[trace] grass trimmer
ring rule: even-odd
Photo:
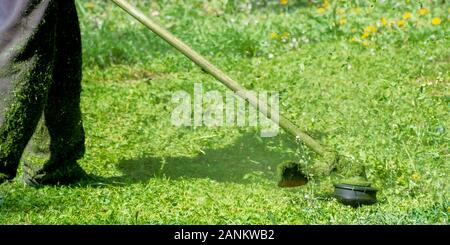
[[[230,89],[243,99],[248,101],[250,105],[257,109],[268,118],[277,123],[288,133],[295,137],[320,156],[320,159],[302,170],[296,162],[287,162],[280,165],[279,168],[281,179],[278,186],[285,187],[292,187],[306,184],[309,176],[313,176],[317,177],[330,175],[332,172],[336,172],[342,177],[346,177],[350,176],[344,183],[335,185],[335,196],[344,203],[352,205],[371,204],[376,202],[375,194],[377,189],[372,188],[366,180],[364,176],[364,170],[360,167],[355,170],[358,165],[354,165],[350,162],[335,152],[324,147],[309,135],[298,128],[289,120],[283,116],[276,113],[265,103],[260,102],[254,94],[250,93],[242,86],[212,64],[201,55],[191,48],[168,31],[151,20],[145,15],[125,0],[111,0],[117,5],[149,29],[183,54],[204,70]]]

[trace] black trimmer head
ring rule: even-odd
[[[372,187],[368,186],[363,186],[348,184],[335,184],[334,197],[339,201],[344,204],[349,205],[354,207],[358,207],[362,205],[368,205],[375,204],[377,200],[376,198],[376,194],[378,190]]]

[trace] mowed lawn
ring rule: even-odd
[[[13,184],[0,186],[5,199],[0,206],[0,223],[7,224],[311,224],[448,224],[450,211],[449,192],[450,177],[449,136],[450,30],[449,26],[450,4],[426,2],[423,6],[407,1],[361,1],[359,6],[346,1],[319,2],[291,1],[284,7],[277,1],[205,1],[196,0],[181,4],[171,1],[136,1],[140,9],[174,33],[251,90],[280,92],[280,112],[326,145],[366,166],[366,175],[379,190],[377,204],[355,208],[342,205],[332,197],[333,185],[329,178],[313,179],[305,186],[293,188],[278,188],[277,165],[287,160],[302,161],[311,153],[284,132],[273,138],[261,138],[259,127],[174,127],[171,122],[171,112],[178,105],[171,100],[174,92],[182,90],[192,94],[196,83],[202,83],[204,91],[217,90],[225,94],[226,88],[113,5],[102,1],[77,1],[83,35],[84,69],[82,104],[86,134],[87,153],[80,163],[89,173],[102,177],[100,181],[65,187],[30,188],[23,185],[19,176]]]

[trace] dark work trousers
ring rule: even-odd
[[[34,133],[41,117],[43,121],[50,138],[49,148],[50,156],[43,168],[46,172],[59,171],[63,168],[74,165],[83,155],[85,150],[84,141],[84,133],[80,109],[81,77],[81,42],[79,25],[74,0],[0,0],[0,182],[14,178],[23,152]]]

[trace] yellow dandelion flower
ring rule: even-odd
[[[277,32],[271,32],[270,37],[272,39],[277,39],[279,35],[278,34]]]
[[[362,38],[364,39],[369,37],[370,33],[371,32],[365,31],[364,31],[361,37]]]
[[[362,42],[362,45],[364,46],[368,46],[371,44],[366,40]]]
[[[406,20],[410,19],[412,17],[412,13],[410,12],[405,12],[403,16],[403,19]]]
[[[284,6],[288,4],[288,0],[280,0],[280,4]]]
[[[378,29],[377,28],[376,26],[372,25],[368,26],[365,28],[365,32],[366,31],[370,33],[376,33]]]
[[[322,3],[322,7],[326,9],[327,8],[329,7],[329,1],[328,0],[324,0],[323,5]]]
[[[420,174],[419,174],[416,172],[412,174],[411,179],[415,182],[420,179]]]
[[[400,20],[397,22],[397,26],[399,27],[403,27],[404,26],[406,22],[404,20]]]
[[[434,17],[431,22],[433,26],[434,24],[436,26],[441,24],[441,19],[438,17]]]
[[[431,11],[427,8],[420,8],[419,11],[419,15],[420,15],[422,16],[427,14]]]
[[[324,14],[326,11],[326,9],[322,7],[321,7],[317,9],[317,12],[320,14]]]
[[[345,25],[347,23],[347,19],[344,17],[340,19],[339,22],[340,25]]]
[[[358,42],[358,39],[356,37],[352,37],[350,40],[350,42]]]
[[[384,17],[383,16],[380,20],[380,21],[383,26],[387,26],[388,24],[388,22],[386,18]]]
[[[340,16],[341,15],[345,14],[346,10],[343,8],[339,8],[338,10],[337,8],[337,12]]]

